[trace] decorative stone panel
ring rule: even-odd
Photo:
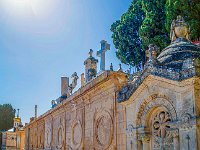
[[[112,143],[113,137],[113,120],[112,115],[108,112],[110,111],[104,110],[100,110],[102,111],[97,112],[94,118],[94,148],[97,150],[101,150],[108,149]]]

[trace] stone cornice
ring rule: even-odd
[[[26,124],[25,128],[29,127],[29,126],[34,124],[39,121],[45,117],[49,115],[51,115],[57,111],[61,109],[65,109],[66,108],[64,107],[70,103],[70,101],[74,100],[74,101],[79,98],[86,94],[90,91],[91,91],[98,86],[104,83],[109,80],[114,80],[116,77],[117,76],[120,78],[126,78],[126,74],[122,72],[106,71],[104,71],[104,72],[89,82],[84,86],[80,88],[75,92],[68,98],[64,100],[54,108],[51,109],[47,111],[47,112],[40,116],[35,120],[31,122],[27,125]],[[122,84],[122,82],[118,79],[120,84]],[[114,84],[117,84],[115,80]]]

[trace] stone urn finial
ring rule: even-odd
[[[89,54],[89,57],[92,57],[93,53],[93,50],[91,48],[88,54]]]
[[[184,38],[190,40],[190,36],[189,38],[190,33],[190,29],[188,25],[185,21],[183,17],[179,15],[178,17],[177,15],[177,19],[172,21],[171,28],[170,38],[172,42],[176,40],[178,38]]]
[[[122,66],[123,65],[119,64],[119,69],[118,70],[119,72],[123,72]]]

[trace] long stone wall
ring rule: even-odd
[[[125,138],[126,140],[125,130],[126,132],[125,112],[124,107],[116,103],[116,91],[124,85],[127,81],[125,74],[117,73],[117,78],[115,73],[109,75],[108,74],[104,77],[98,77],[103,80],[96,79],[101,82],[88,83],[94,86],[87,85],[89,88],[82,93],[77,94],[73,95],[67,100],[60,104],[56,107],[43,115],[36,120],[27,125],[25,129],[26,135],[26,149],[33,150],[31,149],[43,150],[41,149],[49,150],[47,149],[61,150],[74,149],[72,150],[81,149],[85,149],[89,150],[92,149],[99,150],[108,149],[113,150],[120,146],[122,149],[126,149],[125,144],[126,146]]]

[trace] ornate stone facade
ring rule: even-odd
[[[127,149],[159,150],[196,150],[200,149],[199,143],[200,145],[199,114],[199,103],[200,99],[199,94],[200,93],[199,88],[200,76],[199,71],[200,47],[191,43],[189,40],[189,28],[182,17],[178,16],[172,23],[171,38],[172,43],[168,47],[164,49],[158,57],[155,57],[156,47],[151,45],[148,50],[151,54],[143,72],[134,79],[134,77],[130,78],[132,79],[127,86],[123,87],[118,93],[117,100],[126,107],[127,131]]]
[[[126,114],[130,114],[126,116],[127,122],[127,142],[129,143],[133,142],[134,148],[132,149],[139,149],[142,147],[146,149],[158,150],[163,149],[175,149],[188,150],[188,147],[195,150],[199,149],[198,145],[199,133],[199,113],[197,113],[199,110],[199,104],[197,104],[200,99],[196,99],[195,96],[200,94],[194,94],[196,89],[194,83],[200,81],[200,78],[196,78],[196,77],[185,80],[181,82],[173,81],[159,77],[149,76],[145,80],[137,89],[133,95],[126,101],[122,103],[126,108]],[[127,149],[131,149],[131,144],[127,144]]]
[[[123,108],[123,106],[117,104],[116,99],[116,92],[123,86],[127,84],[127,79],[125,74],[121,72],[114,72],[106,71],[80,89],[67,99],[63,101],[55,107],[50,110],[25,127],[26,135],[26,149],[33,150],[31,149],[60,150],[66,150],[71,149],[75,150],[86,149],[93,149],[97,150],[108,149],[113,150],[121,146],[123,150],[125,147],[126,132],[125,128],[126,128],[124,120],[125,110],[118,110],[118,107]],[[118,139],[116,135],[121,135]]]
[[[78,150],[82,149],[89,150],[175,150],[196,150],[200,149],[200,58],[200,47],[189,42],[189,29],[183,18],[179,16],[172,24],[171,37],[172,43],[160,53],[157,58],[157,47],[153,45],[149,45],[149,59],[145,66],[144,70],[134,75],[123,73],[121,66],[119,71],[114,72],[111,64],[111,71],[104,71],[100,74],[96,74],[96,65],[97,61],[92,55],[92,51],[90,51],[90,55],[86,62],[86,82],[82,82],[82,87],[73,94],[67,97],[58,103],[53,108],[25,127],[26,135],[26,149],[33,150],[40,149],[51,150]],[[94,70],[95,74],[87,74],[91,68]]]

